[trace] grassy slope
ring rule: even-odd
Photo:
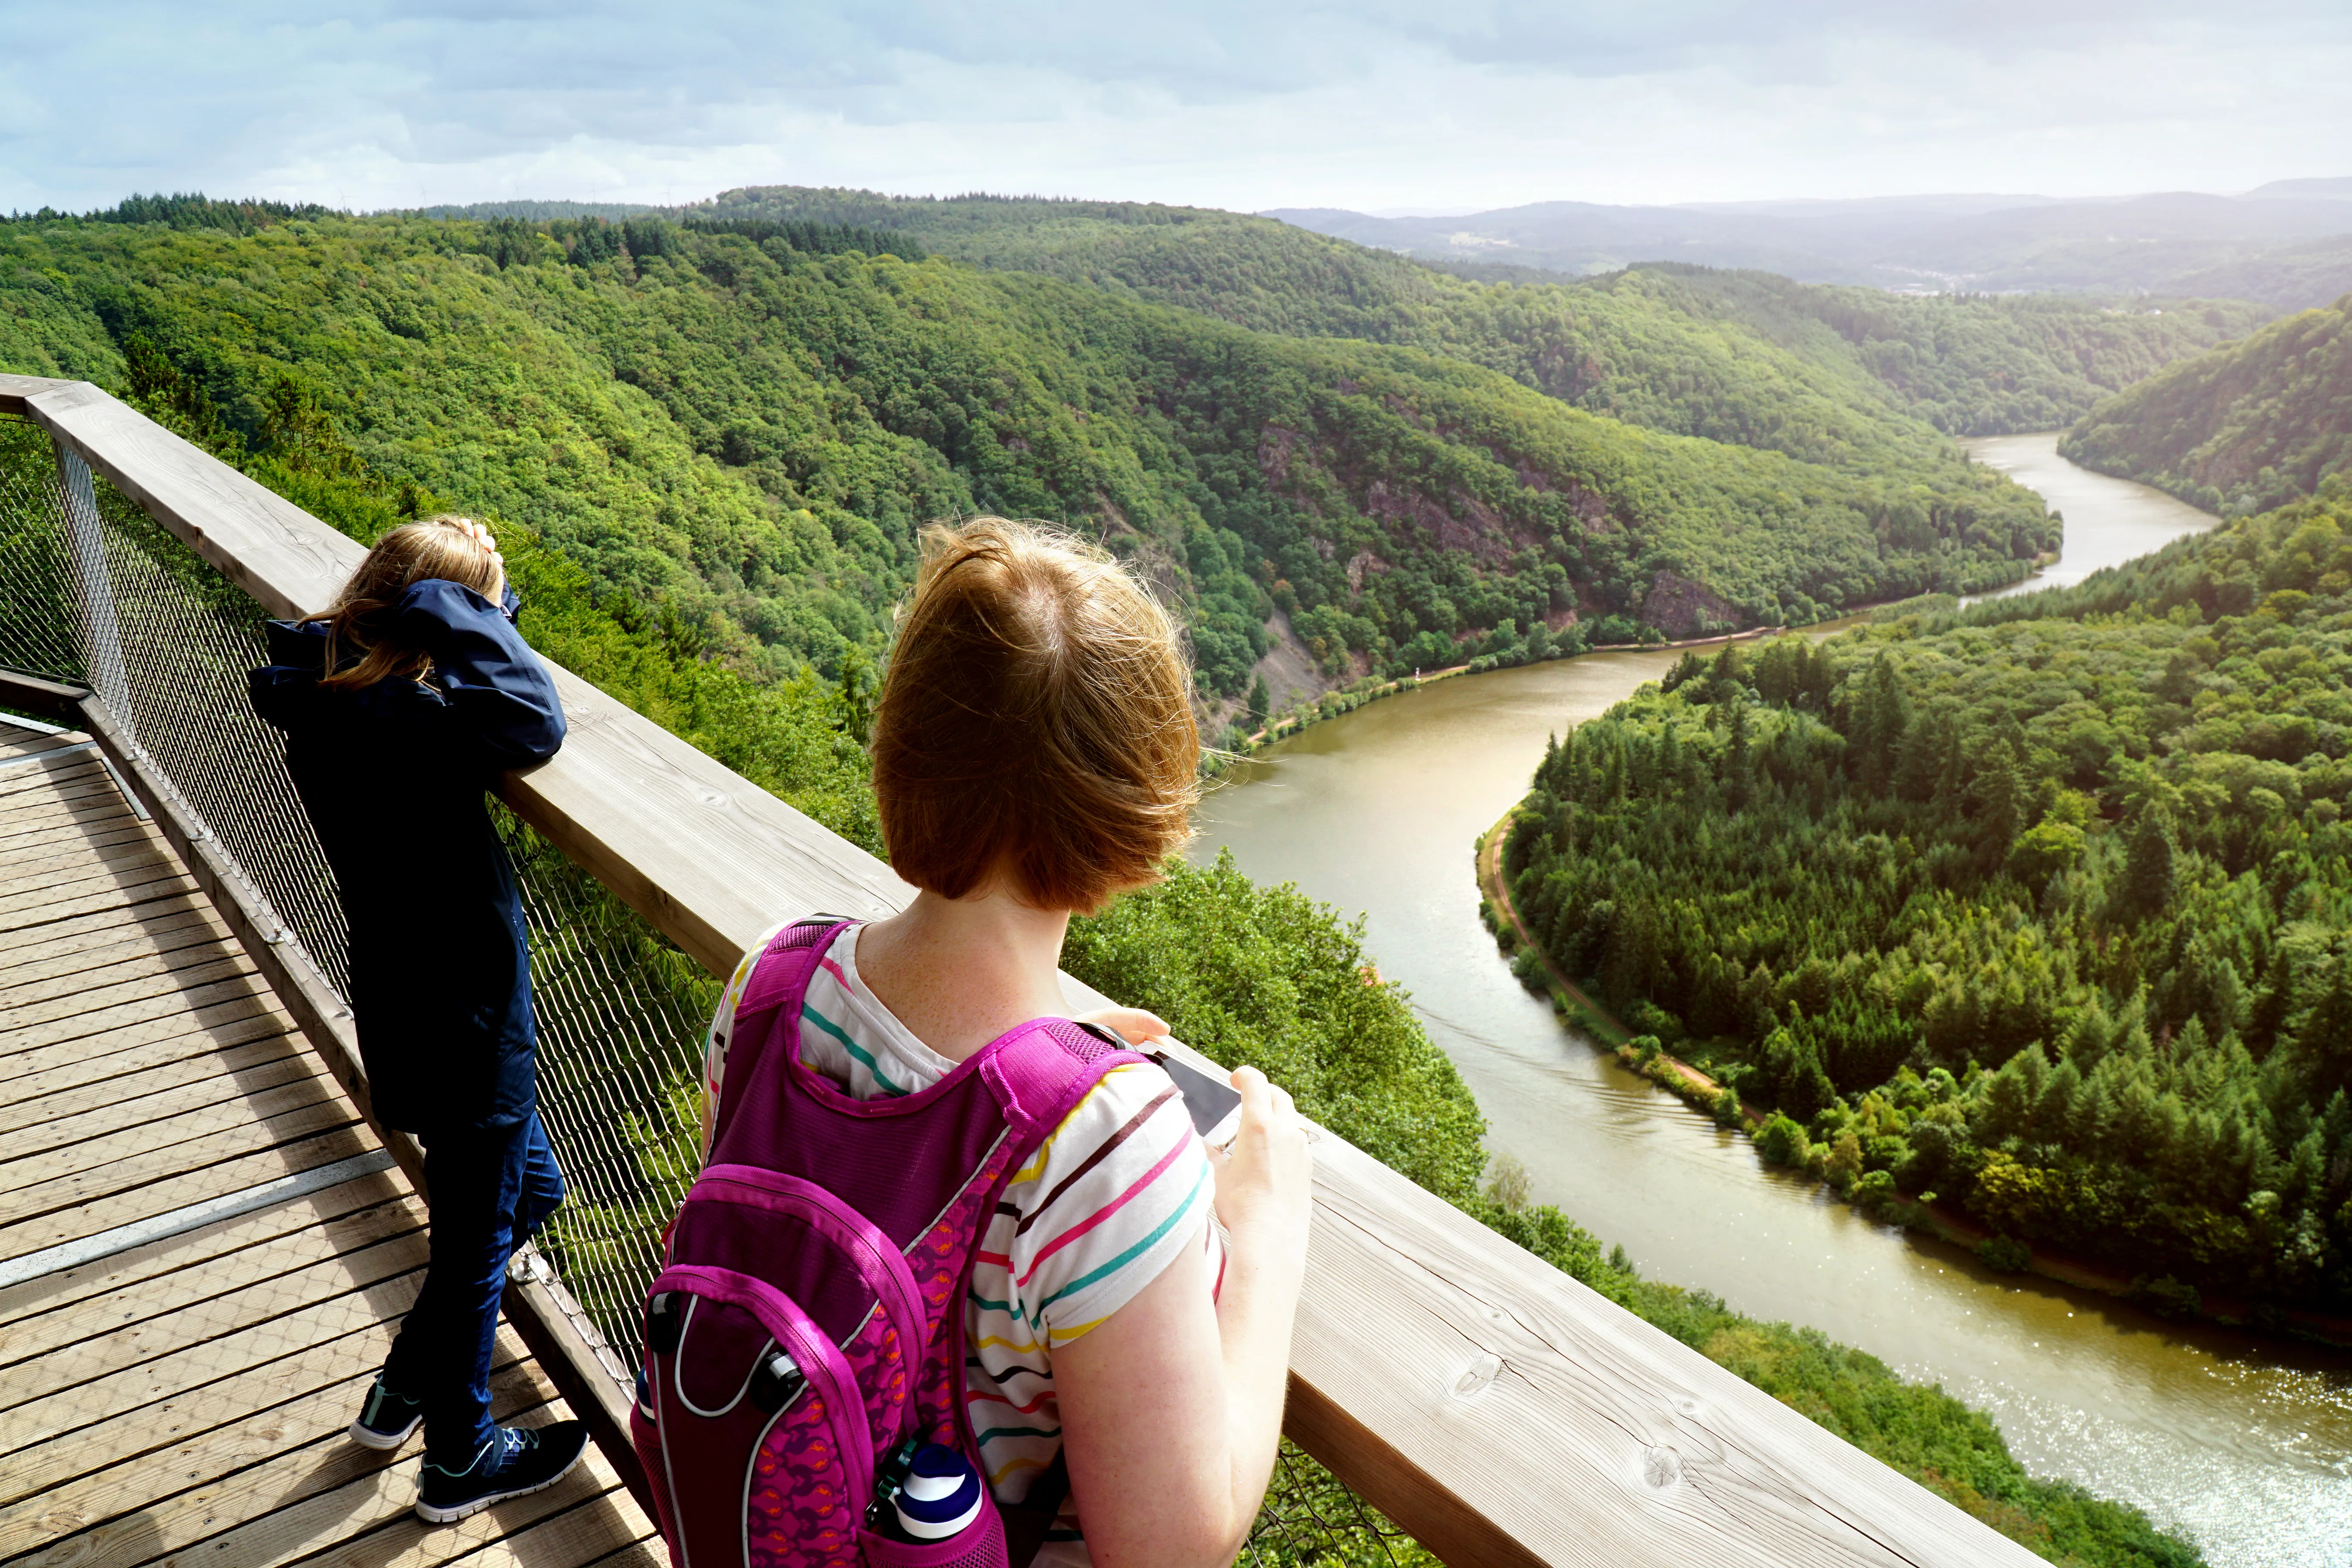
[[[1062,519],[1105,531],[1184,599],[1210,689],[1237,691],[1282,600],[1327,657],[1429,662],[1430,640],[1559,613],[1640,616],[1662,571],[1701,585],[1700,613],[1724,622],[1794,618],[1855,601],[2008,581],[2050,537],[2037,500],[2006,481],[1942,458],[1901,467],[1893,479],[1598,419],[1469,363],[1403,347],[1278,337],[1045,278],[858,255],[809,256],[734,237],[667,233],[666,252],[572,266],[553,237],[476,224],[389,219],[295,221],[248,234],[86,223],[16,223],[0,230],[0,365],[123,384],[125,343],[146,338],[251,442],[266,437],[276,384],[288,377],[333,419],[374,473],[531,524],[604,586],[665,606],[745,664],[782,674],[809,659],[831,676],[850,646],[878,647],[922,519],[981,507]]]
[[[2245,341],[2178,365],[2097,405],[2074,426],[2060,447],[2063,454],[2089,468],[2156,485],[2210,510],[2246,513],[2315,494],[2324,475],[2352,466],[2352,294],[2331,305],[2280,321]]]

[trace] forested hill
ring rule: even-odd
[[[0,225],[0,369],[98,380],[224,448],[312,455],[540,531],[605,588],[649,604],[743,664],[787,674],[807,660],[836,678],[879,647],[923,520],[982,508],[1064,520],[1101,534],[1166,585],[1187,611],[1206,689],[1238,692],[1279,608],[1329,669],[1425,666],[1512,644],[1537,621],[1608,638],[1811,618],[1859,601],[2012,581],[2055,534],[2036,497],[1929,444],[1875,473],[1645,429],[1576,409],[1474,364],[1403,347],[1274,335],[1055,279],[856,249],[854,232],[805,225],[717,233],[646,218],[475,222],[292,216],[244,229],[45,218]]]
[[[1507,845],[1515,898],[1550,955],[1642,1028],[1715,1068],[1748,1102],[1776,1111],[1758,1140],[1767,1157],[1805,1165],[1869,1202],[1930,1191],[1960,1204],[2016,1245],[2046,1244],[2142,1275],[2158,1304],[2191,1304],[2198,1292],[2352,1314],[2352,486],[2337,478],[2312,500],[2190,539],[2074,589],[1867,626],[1812,648],[1799,637],[1684,667],[1552,749]]]
[[[971,196],[943,200],[782,186],[729,191],[707,205],[712,216],[853,224],[908,233],[936,249],[992,268],[1036,271],[1217,316],[1258,330],[1411,344],[1484,364],[1577,405],[1659,429],[1781,449],[1804,458],[1868,468],[1916,448],[1928,431],[1977,436],[2063,426],[2107,395],[2173,362],[2251,331],[2273,312],[2242,301],[2206,301],[2164,309],[2077,297],[1905,297],[1866,289],[1799,285],[1777,275],[1654,263],[1576,283],[1522,269],[1455,273],[1270,219],[1211,209]]]
[[[2209,510],[2240,515],[2314,495],[2327,473],[2352,468],[2352,294],[2324,309],[2306,311],[2273,324],[2246,341],[2187,362],[2100,404],[2062,442],[2061,453],[2087,467],[2161,487]]]

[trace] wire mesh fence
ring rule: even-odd
[[[195,821],[217,838],[292,941],[340,995],[348,996],[347,931],[333,878],[285,768],[283,739],[252,711],[246,674],[267,661],[264,611],[248,596],[111,488],[31,447],[22,426],[5,432],[0,493],[0,666],[90,687],[110,707]],[[628,1365],[639,1355],[637,1303],[658,1268],[658,1234],[695,1170],[700,1033],[718,989],[698,966],[501,807],[493,810],[515,867],[530,928],[544,1123],[564,1170],[571,1198],[540,1242],[553,1268]]]
[[[264,612],[254,601],[118,492],[57,459],[46,437],[17,421],[0,420],[0,668],[89,687],[109,705],[197,824],[218,837],[296,946],[340,995],[348,995],[346,929],[331,871],[285,768],[283,742],[250,708],[246,672],[267,662]],[[639,1304],[659,1265],[659,1235],[698,1170],[699,1046],[720,984],[518,818],[494,804],[494,819],[516,871],[529,923],[542,1119],[566,1176],[568,1198],[540,1240],[557,1275],[628,1367],[641,1358]],[[1263,1510],[1241,1557],[1247,1563],[1413,1568],[1437,1560],[1286,1441]]]

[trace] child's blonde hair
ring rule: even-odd
[[[432,669],[431,658],[421,649],[402,645],[392,635],[391,622],[403,594],[418,582],[449,580],[492,599],[502,585],[502,570],[495,554],[470,528],[471,519],[442,515],[397,526],[377,541],[324,617],[330,629],[323,686],[360,689],[387,679],[421,679]],[[339,667],[352,650],[361,656],[348,669]]]
[[[1201,749],[1191,704],[1190,672],[1175,626],[1149,592],[1101,550],[1041,526],[984,517],[922,531],[922,563],[877,707],[872,744],[877,805],[895,870],[911,883],[956,899],[1004,877],[1013,896],[1036,908],[1095,911],[1118,892],[1154,881],[1163,860],[1189,838]]]

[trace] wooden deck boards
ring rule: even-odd
[[[253,1568],[299,1563],[368,1568],[660,1568],[654,1529],[595,1450],[562,1485],[445,1528],[414,1519],[416,1445],[391,1457],[350,1443],[344,1433],[421,1279],[426,1240],[424,1206],[394,1168],[0,1286],[0,1560],[26,1568],[137,1568],[202,1562]],[[131,812],[95,752],[0,722],[0,1264],[376,1149],[375,1142],[153,827]],[[537,1425],[569,1413],[512,1331],[502,1326],[492,1394],[499,1419]]]

